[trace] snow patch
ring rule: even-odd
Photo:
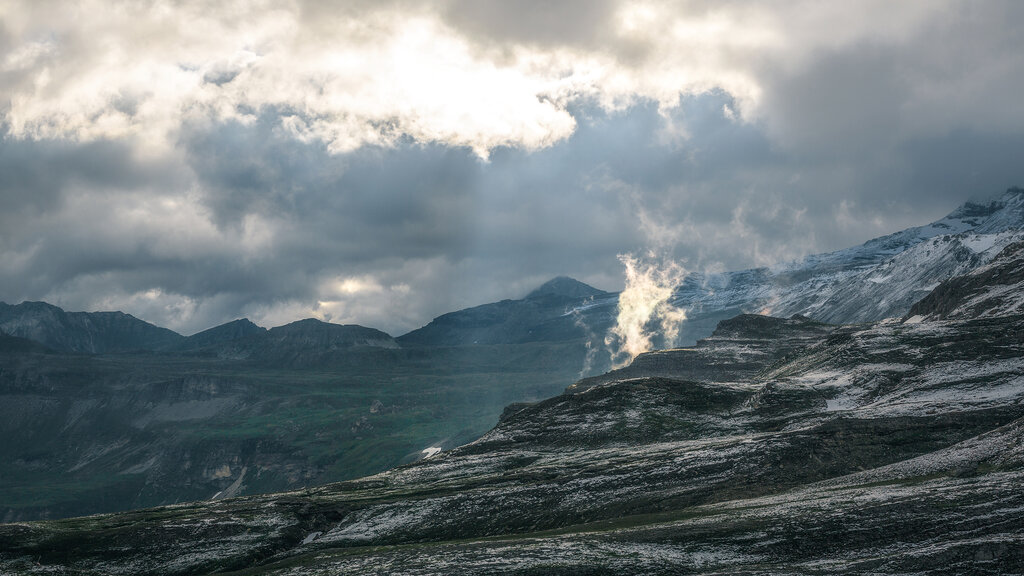
[[[996,243],[999,235],[995,234],[988,234],[986,235],[971,235],[964,239],[963,244],[973,252],[977,254],[985,252],[991,249]]]

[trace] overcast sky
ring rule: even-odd
[[[738,2],[571,0],[561,2],[492,0],[222,1],[145,2],[2,0],[0,18],[0,301],[45,300],[71,310],[120,310],[188,334],[244,315],[267,327],[306,317],[375,326],[398,336],[447,311],[504,298],[518,298],[551,276],[568,274],[606,290],[622,289],[621,253],[660,249],[691,270],[747,268],[843,247],[942,216],[967,199],[991,197],[1024,180],[1024,1]]]

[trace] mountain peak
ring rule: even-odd
[[[546,296],[558,296],[574,298],[581,298],[606,294],[607,292],[600,290],[567,276],[559,276],[550,280],[529,293],[525,299],[531,299]]]
[[[377,329],[351,324],[342,325],[324,321],[314,318],[307,318],[284,325],[272,328],[267,332],[271,339],[280,343],[286,341],[308,345],[318,348],[329,348],[359,346],[398,347],[391,336]]]
[[[208,329],[189,336],[178,348],[185,350],[197,349],[259,334],[265,333],[266,329],[258,326],[246,318],[231,321]]]
[[[35,341],[57,351],[93,354],[102,353],[161,349],[181,343],[184,337],[170,330],[156,326],[122,312],[67,312],[61,308],[45,302],[25,301],[18,305],[0,304],[0,325],[7,334]]]

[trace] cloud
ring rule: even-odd
[[[686,319],[686,313],[669,302],[676,288],[681,285],[687,273],[677,262],[665,259],[654,252],[650,252],[642,258],[630,254],[620,255],[619,259],[625,269],[625,287],[619,295],[616,322],[609,331],[605,339],[605,344],[611,355],[612,367],[618,368],[629,364],[639,354],[658,348],[673,347],[681,325]]]
[[[270,325],[312,315],[404,332],[452,309],[524,294],[553,275],[568,274],[610,291],[624,286],[618,254],[644,252],[656,232],[660,248],[691,270],[754,267],[820,250],[836,249],[940,216],[968,197],[994,194],[1021,181],[1018,163],[1024,144],[1024,114],[1014,99],[1024,88],[1024,48],[1014,25],[1024,10],[1015,2],[865,2],[842,4],[776,2],[616,1],[514,4],[493,1],[253,2],[102,3],[8,2],[0,6],[0,115],[0,300],[47,299],[74,309],[119,308],[189,333],[245,314]]]
[[[628,105],[643,97],[673,107],[680,93],[693,94],[717,88],[731,93],[746,116],[755,118],[764,87],[756,66],[762,59],[787,61],[810,50],[885,32],[862,24],[844,35],[821,35],[818,28],[835,10],[668,2],[511,5],[497,2],[448,2],[437,5],[402,2],[329,11],[323,4],[278,2],[230,3],[194,1],[166,4],[132,3],[113,6],[97,0],[83,0],[71,4],[27,1],[7,5],[5,39],[13,48],[4,62],[5,86],[11,97],[6,116],[13,137],[93,139],[134,137],[151,148],[168,144],[183,124],[199,119],[249,121],[270,107],[280,113],[278,127],[301,141],[321,141],[333,152],[347,152],[368,144],[387,145],[406,135],[418,141],[468,147],[484,158],[494,147],[511,145],[535,150],[565,139],[576,125],[566,106],[579,96],[595,98],[607,108]],[[934,11],[898,9],[914,25]]]
[[[571,85],[549,71],[528,70],[530,54],[504,63],[481,57],[467,41],[435,17],[371,11],[332,18],[332,30],[309,34],[299,6],[285,3],[254,8],[244,3],[182,2],[174,5],[126,4],[111,8],[108,3],[83,1],[68,5],[18,3],[10,8],[6,35],[16,47],[5,63],[10,104],[5,116],[13,137],[89,140],[129,137],[156,151],[172,142],[184,124],[202,120],[251,122],[268,108],[278,111],[277,128],[302,141],[322,142],[334,153],[347,152],[365,145],[392,144],[404,135],[420,141],[470,147],[483,157],[493,147],[510,144],[535,149],[565,138],[573,130],[574,120],[556,101],[564,98]]]
[[[155,150],[173,144],[183,127],[198,122],[253,122],[274,113],[275,128],[300,141],[321,143],[336,154],[371,145],[394,146],[403,139],[471,148],[481,158],[502,145],[537,150],[565,140],[577,127],[570,107],[582,98],[598,103],[606,110],[621,110],[648,99],[663,109],[676,108],[680,97],[721,89],[733,98],[728,112],[747,122],[763,122],[774,139],[805,152],[838,147],[844,154],[872,149],[883,132],[898,138],[954,129],[1024,127],[1024,114],[1011,101],[1024,65],[1018,34],[1009,23],[1024,15],[1024,8],[1014,2],[862,2],[852,5],[781,2],[610,1],[561,3],[476,1],[352,3],[183,1],[172,4],[128,3],[115,6],[96,0],[65,3],[26,1],[8,3],[4,12],[2,82],[10,102],[4,113],[11,138],[130,139]]]

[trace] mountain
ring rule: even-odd
[[[18,305],[10,305],[0,302],[0,330],[10,335],[33,340],[55,350],[66,352],[95,354],[144,350],[157,350],[175,345],[183,341],[184,337],[170,330],[153,325],[121,312],[66,312],[60,308],[43,302],[24,302]]]
[[[902,315],[941,281],[968,272],[988,262],[1007,245],[1024,239],[1024,189],[1013,187],[999,198],[987,203],[968,202],[936,222],[873,239],[861,245],[770,267],[720,273],[693,272],[676,289],[670,302],[687,311],[687,321],[682,324],[676,345],[689,344],[710,335],[720,321],[745,313],[762,313],[785,317],[799,314],[827,323],[869,322]],[[441,315],[425,326],[397,338],[402,345],[425,346],[479,345],[587,339],[593,349],[601,349],[606,332],[615,322],[619,294],[603,292],[565,276],[551,280],[521,300],[506,300]],[[594,369],[604,369],[608,363],[596,363]]]
[[[758,275],[748,274],[748,281],[740,281],[741,294],[731,295],[732,304],[745,300],[747,306],[782,316],[800,313],[818,320],[835,323],[865,322],[900,316],[913,304],[943,280],[965,273],[991,260],[1004,247],[1024,237],[1024,190],[1012,187],[1002,197],[987,204],[967,203],[938,221],[871,240],[859,246],[826,254],[812,255],[800,261],[782,265]],[[713,307],[717,301],[713,288],[709,293],[693,295],[691,301],[704,308]],[[721,282],[710,281],[712,286]]]
[[[1024,238],[1024,232],[1018,229],[985,234],[971,232],[934,237],[916,244],[876,265],[864,269],[838,273],[830,277],[816,277],[814,282],[782,290],[765,305],[775,314],[803,313],[823,321],[841,323],[873,321],[888,317],[901,316],[909,307],[942,281],[968,272],[986,263],[998,254],[1002,248]]]
[[[335,350],[366,346],[392,348],[396,347],[394,340],[387,334],[381,331],[356,325],[340,325],[309,318],[271,329],[266,334],[267,341],[273,346],[297,347],[316,350]]]
[[[547,400],[511,407],[492,430],[474,442],[371,477],[303,490],[59,521],[0,525],[0,569],[16,573],[192,574],[240,570],[247,574],[495,574],[701,573],[706,574],[1007,574],[1024,572],[1024,360],[1024,315],[1019,307],[987,304],[1023,301],[1021,247],[1011,247],[976,272],[943,282],[919,303],[913,317],[834,327],[800,317],[786,319],[744,315],[720,324],[714,334],[692,347],[643,355],[630,367],[578,384]]]
[[[266,329],[257,325],[245,318],[232,321],[206,330],[187,337],[172,349],[181,351],[190,350],[200,350],[235,340],[265,333]]]
[[[389,335],[376,329],[355,325],[340,325],[309,318],[267,330],[245,326],[240,331],[247,334],[237,338],[221,340],[203,348],[206,353],[215,354],[218,358],[240,360],[253,360],[265,365],[284,366],[308,365],[332,360],[341,355],[367,348],[399,348],[398,343]]]
[[[568,277],[558,277],[549,281],[519,300],[505,300],[445,314],[433,320],[425,326],[397,338],[402,346],[452,346],[508,344],[577,340],[588,338],[588,323],[596,326],[608,326],[614,318],[614,307],[618,297]],[[590,309],[597,311],[602,316],[589,323]]]
[[[575,300],[591,297],[600,297],[608,295],[608,293],[566,276],[560,276],[550,280],[529,293],[525,299],[537,299],[547,297],[556,297],[567,298]]]

